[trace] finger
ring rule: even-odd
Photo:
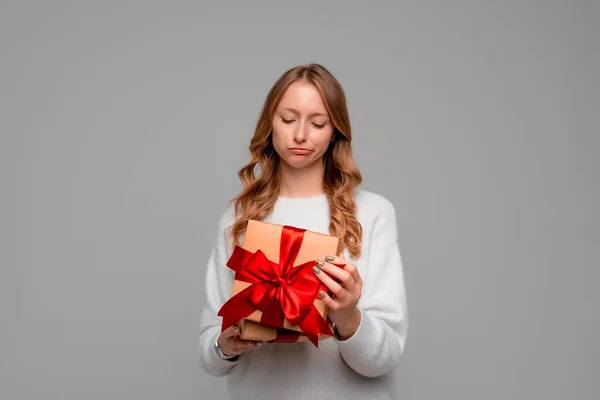
[[[233,349],[238,350],[243,350],[254,347],[257,347],[263,344],[262,341],[243,340],[238,337],[233,337],[229,339],[230,341],[230,345]]]
[[[362,285],[362,279],[359,272],[357,267],[353,264],[348,262],[344,268],[345,272],[346,271],[351,275],[354,281],[357,285]]]
[[[330,276],[319,268],[317,265],[313,266],[313,270],[318,279],[338,298],[343,297],[344,288]],[[323,267],[325,266],[323,263]],[[336,268],[338,267],[333,267]]]
[[[342,266],[342,268],[351,274],[357,284],[362,284],[362,280],[359,273],[357,268],[354,264],[347,262],[343,253],[340,253],[340,257],[328,256],[324,260],[334,265]]]
[[[231,350],[231,353],[238,355],[240,355],[250,349],[246,346],[241,346],[240,344],[234,343],[229,343],[229,346]]]
[[[331,311],[336,311],[338,310],[340,306],[338,302],[333,299],[324,291],[319,291],[319,293],[320,297],[325,304],[329,309]]]
[[[349,271],[338,267],[328,262],[323,262],[317,265],[320,268],[339,282],[341,282],[349,291],[351,286],[355,284],[354,278]]]
[[[340,254],[340,256],[326,256],[324,260],[333,264],[336,264],[342,267],[346,265],[348,263],[347,262],[344,257],[343,259],[343,254]]]
[[[337,271],[343,271],[349,273],[352,278],[354,282],[358,285],[362,285],[362,280],[359,273],[357,268],[354,264],[346,262],[344,267],[342,268],[337,267],[336,264],[343,264],[341,259],[337,258],[337,261],[334,257],[332,261],[328,263],[332,265],[331,273],[333,274]],[[345,278],[334,275],[340,279],[345,279]]]
[[[264,343],[263,342],[259,340],[253,340],[243,339],[239,336],[234,336],[230,338],[229,337],[230,342],[239,347],[247,347],[254,346],[260,344]]]
[[[233,337],[234,336],[238,336],[240,333],[239,327],[238,327],[234,325],[234,326],[229,327],[222,332],[222,335],[227,338]]]

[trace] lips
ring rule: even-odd
[[[312,150],[307,149],[303,148],[290,148],[290,152],[294,153],[292,154],[302,155],[306,155],[312,153]]]

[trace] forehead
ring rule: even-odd
[[[284,93],[279,104],[278,108],[283,109],[290,108],[296,110],[301,113],[305,113],[309,114],[314,113],[321,113],[327,115],[327,110],[323,99],[317,87],[310,83],[305,81],[297,81],[290,85]]]

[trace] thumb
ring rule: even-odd
[[[234,325],[229,327],[222,332],[222,335],[225,337],[229,337],[238,336],[240,333],[239,327]]]

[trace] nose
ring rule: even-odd
[[[300,122],[300,123],[297,130],[295,131],[294,135],[294,139],[297,143],[301,143],[305,141],[306,141],[306,131],[305,133],[306,126],[305,122]]]

